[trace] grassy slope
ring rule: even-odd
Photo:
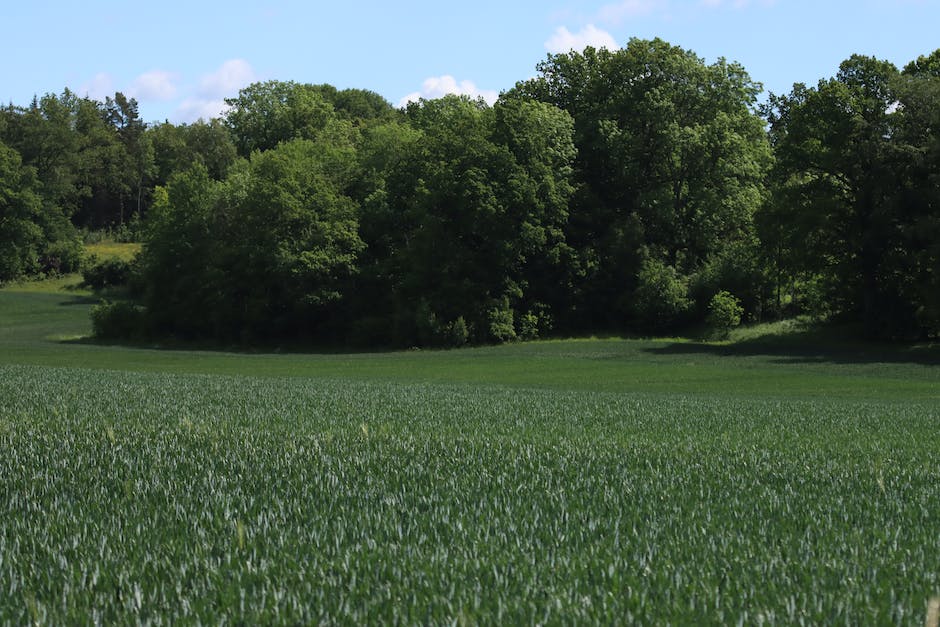
[[[92,298],[61,283],[0,290],[0,494],[8,495],[0,522],[0,622],[88,622],[91,607],[102,622],[218,622],[221,615],[257,623],[449,623],[465,617],[469,623],[697,623],[922,624],[925,600],[940,591],[936,564],[940,494],[936,442],[940,375],[935,350],[858,345],[779,328],[779,335],[743,331],[733,344],[713,345],[677,340],[568,340],[462,350],[345,354],[253,354],[107,346],[84,342]]]
[[[14,286],[0,291],[0,363],[83,367],[139,371],[309,377],[494,385],[579,390],[811,398],[823,397],[909,400],[940,399],[940,373],[936,348],[909,349],[845,343],[828,343],[814,336],[759,336],[724,345],[672,340],[630,340],[610,339],[564,340],[450,351],[405,351],[378,353],[293,354],[179,350],[101,345],[88,341],[89,326],[88,315],[94,300],[87,292],[63,288],[63,282],[48,284],[46,294],[38,286]]]

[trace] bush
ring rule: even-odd
[[[489,335],[491,339],[501,343],[511,341],[516,339],[516,332],[514,326],[514,313],[509,304],[508,298],[505,298],[487,312],[487,318]]]
[[[465,345],[469,340],[469,329],[462,315],[448,325],[446,334],[448,346],[459,347]]]
[[[91,309],[91,317],[93,333],[95,337],[103,339],[136,339],[146,336],[146,325],[145,310],[141,307],[128,302],[111,302],[105,301]]]
[[[533,340],[543,336],[553,328],[552,318],[547,306],[539,303],[517,319],[517,334],[520,339],[525,340]]]
[[[76,238],[62,239],[51,242],[46,246],[41,258],[42,271],[48,274],[67,274],[79,271],[82,261],[83,247],[81,242],[77,237]]]
[[[538,338],[539,334],[538,324],[539,320],[537,315],[531,312],[527,312],[518,319],[518,335],[521,340],[533,340]]]
[[[86,263],[82,272],[84,285],[96,290],[100,290],[109,287],[124,286],[129,283],[133,270],[133,263],[116,258],[108,258],[101,260],[93,256]]]
[[[141,230],[141,222],[137,215],[133,214],[128,222],[118,225],[111,230],[111,238],[118,243],[123,243],[136,242],[140,241]]]
[[[692,302],[689,296],[688,279],[677,272],[675,268],[655,259],[646,259],[643,264],[638,277],[638,283],[634,296],[633,309],[638,321],[645,329],[657,331],[672,328],[682,323],[692,307]]]
[[[724,290],[715,293],[710,302],[707,320],[709,327],[715,336],[723,339],[727,337],[731,329],[740,325],[742,316],[744,311],[738,298]]]
[[[26,275],[33,273],[38,269],[35,260],[35,249],[31,244],[23,245],[11,238],[7,238],[2,224],[0,224],[0,284],[19,279]]]
[[[415,339],[420,346],[459,347],[467,344],[470,339],[472,330],[462,315],[447,323],[437,316],[426,301],[421,300],[415,313],[416,333]]]
[[[774,282],[771,278],[771,272],[761,254],[759,243],[748,241],[740,241],[731,243],[706,259],[690,278],[690,294],[695,303],[697,319],[706,319],[711,298],[719,291],[726,291],[736,295],[748,319],[760,320],[765,315],[772,317],[780,315],[775,296]]]

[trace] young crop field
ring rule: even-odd
[[[0,624],[151,623],[669,624],[924,624],[928,602],[940,594],[940,378],[935,350],[744,339],[724,346],[672,340],[578,340],[451,351],[344,354],[239,353],[108,346],[86,342],[88,301],[82,293],[0,292]]]

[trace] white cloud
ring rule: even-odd
[[[238,91],[257,80],[256,74],[248,62],[241,59],[233,59],[224,62],[218,70],[202,77],[200,84],[199,95],[205,98],[221,98],[237,96]]]
[[[559,27],[552,36],[544,44],[546,49],[552,53],[566,53],[572,50],[580,51],[589,46],[596,48],[606,48],[613,51],[619,48],[614,37],[609,33],[591,24],[589,24],[575,33],[570,32],[566,27]]]
[[[137,77],[128,89],[128,95],[140,101],[152,100],[163,101],[171,100],[176,96],[177,90],[175,83],[177,76],[172,73],[160,70],[153,70]]]
[[[439,98],[449,94],[465,95],[474,99],[481,97],[489,104],[494,104],[498,97],[498,92],[494,90],[486,90],[480,89],[470,80],[457,81],[453,76],[444,75],[439,77],[429,77],[423,82],[421,90],[407,95],[399,101],[398,106],[403,108],[409,102],[418,102],[421,98],[428,99]]]
[[[78,92],[79,96],[86,96],[94,100],[99,100],[103,101],[106,97],[113,97],[116,92],[113,79],[108,73],[98,73],[89,81],[79,87]]]
[[[258,80],[256,73],[247,61],[240,59],[233,59],[225,62],[216,70],[201,77],[199,81],[199,86],[194,95],[184,99],[177,108],[172,117],[174,121],[190,123],[200,119],[208,120],[219,117],[229,110],[224,98],[236,97],[241,89]]]
[[[177,122],[191,123],[201,119],[207,121],[214,118],[219,118],[230,108],[223,99],[211,100],[196,98],[187,98],[178,106],[173,116],[173,120]]]

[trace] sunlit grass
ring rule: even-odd
[[[731,330],[726,343],[730,343],[755,340],[772,336],[781,336],[792,335],[805,332],[813,327],[813,322],[808,318],[794,318],[783,320],[756,324],[744,325]]]
[[[83,280],[81,274],[73,273],[64,275],[45,278],[38,280],[28,280],[13,282],[0,286],[0,291],[34,293],[57,294],[79,296],[89,296],[93,292],[82,285]]]
[[[133,242],[121,243],[110,241],[103,241],[98,243],[86,244],[85,247],[87,255],[94,255],[101,259],[112,258],[117,258],[125,261],[129,261],[139,254],[142,248],[142,244]]]

